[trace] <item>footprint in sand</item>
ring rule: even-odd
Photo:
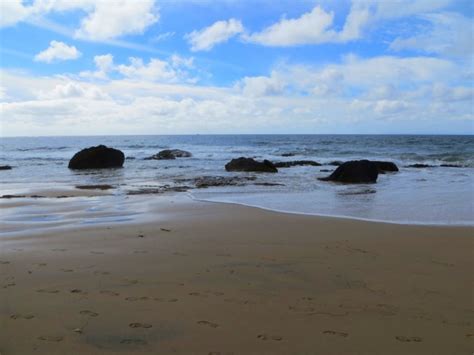
[[[145,250],[137,250],[132,253],[140,254],[144,254],[149,252]]]
[[[106,254],[104,252],[94,251],[89,252],[92,254],[101,255]]]
[[[87,292],[79,289],[73,289],[69,291],[72,293],[77,294],[87,294]]]
[[[223,292],[207,291],[205,293],[216,296],[223,296],[224,294]]]
[[[201,320],[202,321],[198,321],[197,324],[202,325],[208,326],[214,328],[220,327],[219,326],[219,325],[215,323],[207,321]]]
[[[85,310],[78,312],[82,315],[86,315],[92,317],[97,317],[99,314],[95,312],[88,310]]]
[[[326,330],[321,333],[329,335],[334,335],[342,337],[344,337],[344,338],[348,336],[348,333],[336,331],[330,330]]]
[[[160,228],[161,231],[167,232],[171,232],[171,230],[169,229],[164,228]]]
[[[16,283],[10,283],[3,285],[2,288],[6,288],[4,289],[11,287],[16,286]]]
[[[35,316],[30,314],[23,315],[21,314],[14,314],[9,317],[14,320],[21,319],[29,320],[35,318]]]
[[[11,263],[8,261],[1,261],[0,259],[0,265],[6,265]]]
[[[199,293],[200,292],[192,292],[188,294],[191,296],[196,296],[207,297],[207,295]]]
[[[59,252],[63,252],[68,250],[66,249],[61,248],[57,248],[55,249],[51,249],[51,251]]]
[[[142,234],[140,234],[136,237],[141,238],[143,238],[146,237]]]
[[[283,338],[280,336],[275,335],[259,334],[257,337],[258,339],[263,340],[268,340],[281,341]]]
[[[421,337],[411,336],[397,336],[395,337],[398,341],[405,342],[422,342],[422,338]]]
[[[60,271],[65,272],[74,272],[74,270],[72,269],[60,269]]]
[[[44,293],[48,293],[52,294],[59,293],[59,290],[55,289],[39,289],[35,292]]]
[[[32,264],[38,267],[43,267],[47,266],[47,263],[34,263],[36,264]]]
[[[135,322],[136,323],[131,323],[130,322],[129,327],[134,328],[152,328],[152,325],[147,323],[143,323]]]
[[[63,340],[63,337],[61,336],[42,336],[38,337],[39,340],[46,341],[55,342],[59,342]]]
[[[141,296],[143,297],[126,297],[125,300],[130,301],[144,301],[149,300],[149,297],[145,296]]]
[[[177,298],[173,298],[169,299],[156,297],[157,298],[153,298],[153,300],[160,302],[177,302],[178,300]]]
[[[134,279],[125,279],[124,282],[126,282],[128,284],[138,284],[139,281]]]
[[[144,340],[140,339],[135,339],[127,338],[129,339],[125,339],[121,340],[120,344],[135,345],[145,345],[148,343]]]
[[[216,254],[216,256],[223,257],[230,257],[233,255],[226,253],[222,254]]]
[[[102,294],[112,296],[118,296],[121,295],[117,292],[112,291],[108,290],[103,290],[99,292]]]

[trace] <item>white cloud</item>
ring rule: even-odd
[[[245,96],[254,97],[273,95],[277,95],[283,93],[285,86],[285,81],[280,78],[278,72],[272,72],[270,77],[261,76],[255,77],[244,77],[238,84],[241,88],[243,93]]]
[[[159,20],[159,13],[158,9],[155,5],[155,0],[116,0],[112,1],[106,0],[34,0],[31,5],[27,6],[20,0],[4,0],[0,2],[0,27],[10,26],[22,21],[32,18],[38,20],[52,12],[64,12],[78,10],[85,12],[86,16],[82,18],[80,27],[75,32],[75,37],[91,40],[107,40],[131,34],[139,34],[144,32],[147,28],[155,23]]]
[[[31,8],[27,7],[23,5],[21,0],[4,0],[0,2],[0,28],[9,26],[14,25],[18,22],[22,21],[30,14]]]
[[[109,80],[110,73],[117,73],[126,78],[139,81],[172,82],[191,80],[189,70],[194,69],[194,57],[187,58],[174,54],[167,60],[163,60],[156,58],[151,58],[147,64],[141,58],[133,57],[129,57],[129,64],[115,64],[111,54],[95,56],[94,60],[96,67],[96,71],[84,71],[79,74],[79,77],[90,79],[98,79]]]
[[[56,61],[71,60],[79,58],[81,54],[76,48],[75,46],[69,46],[65,43],[54,40],[50,42],[50,46],[45,50],[39,53],[34,57],[35,61],[40,61],[50,63]]]
[[[290,46],[327,43],[343,43],[362,38],[367,27],[372,24],[385,20],[390,20],[437,10],[446,7],[453,0],[392,0],[388,1],[366,0],[352,0],[352,5],[341,30],[336,30],[334,22],[334,13],[324,10],[321,6],[317,5],[310,11],[303,14],[299,17],[290,19],[284,18],[259,32],[243,35],[242,38],[246,41],[267,46]]]
[[[395,51],[406,50],[406,49],[421,52],[441,54],[447,56],[466,57],[473,56],[474,51],[473,38],[473,20],[466,17],[460,14],[452,13],[440,13],[436,14],[421,15],[421,19],[429,22],[430,26],[426,29],[415,35],[410,37],[397,37],[390,45],[390,49]]]
[[[241,22],[235,19],[230,19],[226,21],[218,21],[210,26],[200,30],[191,32],[185,36],[191,46],[191,51],[206,51],[212,49],[216,45],[228,41],[232,37],[244,31],[244,28]]]
[[[139,34],[144,32],[146,28],[155,23],[159,20],[159,14],[154,4],[154,0],[140,0],[136,1],[126,0],[116,0],[112,2],[103,0],[96,2],[94,9],[88,16],[81,21],[81,26],[76,32],[76,37],[97,40],[104,40],[118,37],[129,34]]]
[[[250,42],[257,43],[269,46],[286,46],[308,44],[315,44],[329,41],[335,32],[328,30],[333,23],[334,15],[323,10],[320,6],[316,6],[310,12],[306,13],[295,19],[288,19],[284,18],[260,32],[245,36],[244,39]]]

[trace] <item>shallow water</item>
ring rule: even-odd
[[[254,184],[190,190],[195,199],[238,203],[282,211],[348,217],[402,223],[474,225],[474,136],[396,136],[352,135],[259,135],[209,136],[197,135],[192,136],[142,136],[1,138],[0,143],[0,165],[10,164],[14,169],[0,172],[1,195],[65,188],[89,184],[110,184],[117,188],[108,191],[117,198],[146,187],[155,189],[170,186],[191,185],[185,180],[203,176],[256,176],[254,183],[277,183],[285,186],[263,186]],[[333,166],[286,168],[274,174],[225,173],[224,166],[231,158],[247,156],[278,161],[309,159],[325,164],[335,160],[370,159],[394,161],[401,169],[398,173],[380,175],[377,184],[365,185],[343,185],[320,181],[316,178],[330,174],[321,170],[334,170]],[[123,150],[128,158],[123,169],[77,172],[67,169],[68,160],[81,148],[102,144]],[[194,157],[166,161],[142,160],[165,148],[177,148],[191,151]],[[110,211],[113,198],[96,197],[86,203],[90,215],[100,215],[100,209]],[[414,162],[438,166],[433,168],[418,169],[405,167]],[[138,217],[118,214],[117,220],[127,221]],[[443,163],[464,166],[459,168],[438,167]],[[96,223],[93,218],[84,218],[83,223]],[[281,157],[286,153],[295,154],[290,157]],[[3,208],[2,217],[9,215]],[[38,218],[32,213],[31,220]]]

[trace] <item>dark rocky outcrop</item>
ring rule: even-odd
[[[384,161],[373,161],[377,166],[379,173],[390,172],[398,172],[399,170],[396,164],[392,162]]]
[[[376,183],[378,175],[378,170],[377,165],[373,162],[366,160],[360,160],[358,161],[349,161],[342,164],[330,175],[324,178],[320,178],[320,180],[325,181],[332,181],[346,183]]]
[[[338,166],[339,166],[343,164],[343,162],[341,161],[332,161],[327,164],[325,165]]]
[[[0,170],[11,170],[12,168],[11,166],[7,165],[0,165]]]
[[[226,171],[231,171],[254,172],[263,172],[274,173],[279,172],[275,166],[271,161],[265,160],[262,162],[257,161],[251,158],[239,157],[241,158],[233,159],[228,163],[225,166]]]
[[[125,157],[122,151],[104,146],[105,145],[101,145],[94,147],[86,148],[75,154],[69,162],[68,168],[73,169],[94,169],[115,168],[122,167],[125,159]]]
[[[430,168],[435,167],[434,165],[430,165],[417,163],[418,164],[414,164],[408,165],[405,167],[412,168]]]
[[[309,160],[295,160],[297,161],[278,162],[274,162],[274,166],[277,168],[287,168],[295,166],[321,166],[321,164],[317,162]]]
[[[294,153],[284,153],[280,155],[283,157],[291,157],[297,155]]]
[[[182,158],[191,157],[192,155],[190,152],[182,150],[176,149],[166,149],[168,150],[163,150],[159,152],[159,153],[147,158],[144,159],[147,160],[172,160],[178,158]]]

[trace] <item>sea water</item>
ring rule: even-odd
[[[0,171],[0,195],[16,194],[62,188],[72,188],[77,185],[110,184],[116,188],[111,192],[115,198],[121,199],[133,192],[185,186],[192,197],[200,200],[235,203],[286,212],[345,217],[401,223],[456,225],[474,225],[474,136],[380,135],[179,135],[173,136],[117,136],[0,138],[0,165],[11,165],[13,170]],[[345,161],[359,159],[394,161],[400,168],[399,172],[380,175],[376,184],[347,185],[321,181],[317,178],[326,176],[336,167],[328,164],[334,161]],[[74,171],[67,168],[69,159],[79,150],[101,144],[122,150],[127,158],[123,168],[91,171]],[[274,161],[311,160],[319,162],[322,166],[303,166],[281,169],[275,174],[226,172],[224,166],[230,160],[241,156]],[[224,186],[201,189],[193,188],[192,179],[203,176],[250,176],[256,179],[242,186]],[[192,157],[173,160],[143,160],[168,147],[191,151]],[[98,196],[88,200],[85,207],[92,215],[95,208],[106,209],[113,199]],[[428,168],[413,168],[407,166],[418,163],[433,166]],[[4,209],[2,214],[6,220],[13,215]],[[156,194],[150,194],[150,198],[156,198]],[[441,167],[449,164],[456,167]]]

